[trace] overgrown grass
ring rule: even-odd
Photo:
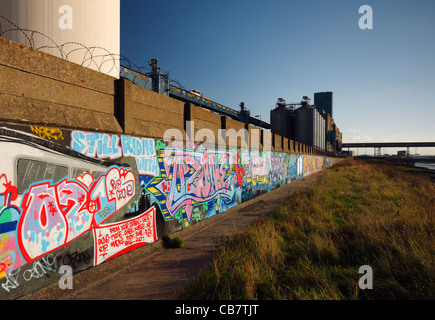
[[[298,194],[269,217],[259,221],[247,231],[229,238],[221,239],[218,244],[218,251],[211,268],[199,274],[197,278],[189,282],[179,298],[184,299],[364,299],[434,299],[434,266],[433,217],[435,201],[435,183],[431,182],[428,176],[416,170],[379,163],[346,160],[329,170],[313,186]],[[373,271],[373,289],[361,290],[357,283],[361,276],[358,272],[361,265],[369,265]]]
[[[162,236],[162,240],[165,247],[170,248],[180,248],[184,247],[184,240],[178,236],[170,237],[172,236],[166,233]]]

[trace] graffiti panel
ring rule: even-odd
[[[125,253],[145,244],[153,242],[158,239],[155,228],[155,208],[152,207],[146,212],[138,216],[122,222],[103,225],[97,227],[93,229],[94,235],[94,242],[95,254],[94,265],[98,265],[103,262]]]
[[[24,194],[21,205],[21,215],[17,230],[17,238],[21,253],[27,262],[32,261],[70,242],[91,229],[92,225],[98,225],[126,204],[135,194],[135,178],[132,171],[114,166],[110,168],[106,174],[100,176],[98,180],[94,182],[93,177],[89,174],[77,177],[77,180],[64,179],[55,185],[49,181],[35,184]]]
[[[232,156],[231,152],[216,150],[192,151],[178,150],[169,148],[161,149],[158,159],[160,174],[156,177],[148,184],[147,189],[157,200],[160,206],[162,213],[166,220],[173,219],[177,213],[181,214],[182,220],[186,226],[190,224],[195,205],[207,203],[209,209],[206,214],[211,215],[218,213],[224,208],[237,204],[236,194],[241,193],[244,172],[237,162],[231,166],[231,160]]]
[[[132,157],[136,159],[138,170],[140,174],[154,176],[158,174],[158,167],[156,157],[155,143],[153,139],[124,136],[112,135],[100,133],[90,133],[78,131],[73,131],[71,134],[71,148],[75,151],[94,158],[114,160],[123,157]]]

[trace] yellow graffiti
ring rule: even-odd
[[[8,269],[13,263],[12,258],[10,254],[10,250],[8,250],[4,255],[0,256],[0,279],[2,279],[6,276]],[[7,234],[4,234],[0,241],[0,253],[4,247],[5,247],[9,237]]]
[[[303,172],[306,173],[313,173],[322,170],[323,166],[323,159],[319,157],[312,157],[307,156],[303,157]]]
[[[34,126],[30,126],[32,132],[38,135],[40,138],[44,139],[53,140],[51,139],[56,140],[56,141],[60,139],[64,140],[62,131],[60,129],[56,128],[49,128],[41,126]]]

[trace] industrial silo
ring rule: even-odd
[[[316,149],[320,149],[320,118],[319,120],[320,115],[319,113],[314,111],[315,117],[315,145]]]
[[[271,131],[276,134],[290,139],[295,139],[295,111],[293,107],[287,106],[285,100],[281,98],[279,98],[275,108],[270,111]]]
[[[1,36],[8,39],[84,66],[119,78],[120,34],[120,0],[0,0],[0,30]]]
[[[304,105],[295,111],[296,118],[295,116],[296,132],[296,140],[305,144],[313,146],[314,144],[314,114],[313,109],[308,106]]]
[[[326,125],[326,119],[325,121],[324,117],[320,116],[320,119],[321,127],[319,135],[320,134],[321,149],[322,151],[326,151],[326,135],[325,131]]]
[[[325,127],[325,121],[314,106],[306,104],[296,110],[295,114],[296,140],[308,145],[312,146],[319,150],[324,150],[324,141],[325,137],[324,133]]]

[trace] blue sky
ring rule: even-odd
[[[334,91],[334,119],[342,132],[344,142],[397,141],[435,141],[435,35],[435,0],[328,0],[283,1],[235,0],[230,1],[190,0],[177,1],[147,0],[121,0],[121,54],[128,57],[138,65],[146,66],[150,58],[157,58],[162,71],[169,71],[171,78],[179,80],[185,88],[198,90],[211,99],[238,110],[241,100],[250,109],[252,116],[259,115],[269,123],[270,111],[280,96],[288,102],[298,102],[305,94],[313,99],[315,92]],[[370,5],[373,10],[373,30],[361,30],[357,24],[361,16],[358,12],[361,5]],[[422,148],[419,153],[428,153]]]

